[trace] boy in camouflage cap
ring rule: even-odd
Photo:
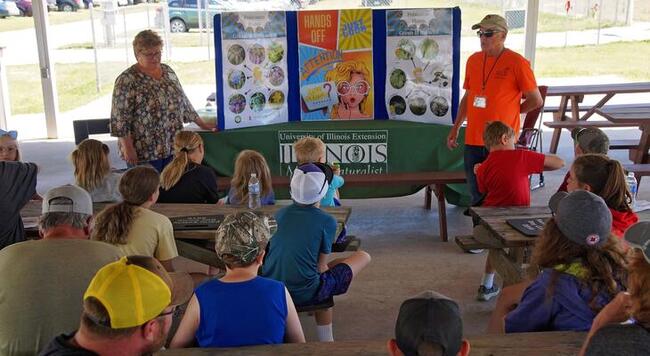
[[[258,216],[250,211],[227,216],[218,228],[216,235],[215,251],[226,266],[226,273],[222,278],[212,280],[201,285],[197,288],[189,303],[180,325],[171,343],[172,348],[189,347],[196,341],[200,347],[235,347],[248,345],[273,344],[288,342],[305,342],[302,330],[294,304],[285,286],[280,282],[258,276],[257,272],[263,261],[266,247],[271,234],[267,218]]]

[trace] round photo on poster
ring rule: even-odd
[[[446,115],[449,109],[449,105],[447,100],[445,98],[440,96],[436,96],[431,100],[430,104],[430,108],[434,115],[441,117]]]
[[[265,59],[265,48],[258,44],[254,44],[249,48],[248,52],[249,60],[254,64],[261,64]]]
[[[268,101],[270,107],[274,109],[280,108],[284,104],[285,98],[285,96],[283,92],[277,90],[270,93]]]
[[[245,59],[245,51],[243,47],[237,44],[230,46],[227,53],[227,57],[229,62],[233,65],[238,65],[242,63]]]
[[[253,112],[259,112],[263,110],[266,103],[266,99],[263,93],[259,92],[256,92],[251,96],[250,101],[250,107]]]
[[[416,50],[416,46],[411,40],[407,39],[401,39],[398,43],[397,47],[395,50],[395,56],[399,59],[404,60],[408,60],[412,59],[414,55]]]
[[[228,104],[229,104],[229,110],[233,113],[237,114],[241,113],[245,109],[246,103],[246,98],[241,94],[234,94],[230,96]]]
[[[427,107],[425,100],[421,97],[413,97],[408,100],[409,107],[410,109],[413,114],[419,116],[423,115],[426,111]]]
[[[422,59],[430,61],[436,58],[439,52],[439,47],[438,43],[434,40],[430,38],[425,38],[420,44],[418,48],[418,54]]]
[[[241,89],[244,85],[246,81],[246,77],[244,73],[242,71],[238,70],[233,70],[235,71],[230,72],[228,76],[228,84],[230,88],[237,90],[237,89]]]
[[[268,50],[268,57],[270,62],[275,63],[279,62],[283,58],[284,54],[284,50],[281,43],[277,42],[274,42],[269,45]]]
[[[272,66],[269,71],[268,74],[269,82],[274,86],[278,86],[282,84],[284,80],[284,73],[282,69],[278,66]]]
[[[399,96],[393,96],[389,101],[389,109],[391,114],[394,115],[403,115],[406,109],[406,103],[403,97]]]
[[[398,68],[393,70],[390,75],[390,83],[392,87],[396,89],[400,89],[403,88],[406,83],[407,79],[405,74],[404,71]]]

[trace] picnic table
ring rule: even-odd
[[[650,92],[650,82],[638,82],[634,83],[625,83],[586,85],[549,86],[546,97],[560,96],[560,103],[557,108],[553,108],[553,113],[554,121],[584,121],[588,119],[613,98],[616,94],[639,93]],[[560,138],[562,128],[554,128],[549,152],[556,153]],[[583,101],[584,97],[590,95],[604,95],[595,105],[579,106]],[[581,117],[580,111],[586,111]],[[618,105],[624,107],[627,105]]]
[[[471,215],[479,220],[479,223],[486,227],[488,231],[502,243],[505,248],[499,249],[490,249],[488,256],[489,261],[502,278],[505,286],[521,282],[526,277],[526,267],[529,262],[532,250],[537,238],[526,236],[508,224],[505,220],[523,218],[551,218],[551,210],[546,206],[534,206],[532,207],[474,207],[470,208]],[[637,212],[640,221],[650,221],[650,210]]]
[[[648,163],[648,151],[650,148],[650,103],[643,106],[626,107],[610,107],[606,106],[595,110],[595,112],[616,124],[624,124],[637,126],[641,129],[642,133],[637,147],[630,149],[630,159],[636,164]]]
[[[521,333],[502,335],[480,335],[467,337],[470,343],[471,355],[476,356],[498,355],[505,356],[525,355],[530,356],[554,355],[556,356],[573,355],[577,354],[586,336],[586,332],[538,332],[534,333]],[[250,346],[234,348],[204,348],[172,349],[163,351],[158,354],[169,356],[228,355],[236,356],[243,355],[273,356],[278,355],[302,355],[323,356],[372,355],[383,356],[387,354],[386,339],[380,340],[364,340],[325,342],[310,342],[302,344],[285,344]]]
[[[213,249],[215,230],[192,230],[188,231],[173,231],[179,255],[195,261],[216,267],[223,267],[223,263],[217,257]],[[184,216],[217,215],[226,215],[249,210],[241,206],[208,204],[153,204],[151,209],[170,218]],[[38,229],[37,222],[41,212],[41,202],[31,200],[21,211],[27,235],[33,237],[38,237]],[[334,217],[338,223],[337,233],[341,230],[351,214],[351,209],[346,207],[328,207],[323,209]],[[258,211],[272,217],[277,211],[287,205],[278,204],[261,207]],[[110,203],[95,203],[92,208],[96,214]]]

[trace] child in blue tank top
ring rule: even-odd
[[[265,250],[270,234],[268,222],[251,212],[245,212],[227,216],[217,230],[215,250],[220,259],[226,264],[226,273],[224,277],[204,283],[197,288],[188,305],[177,332],[171,342],[170,348],[192,347],[195,341],[201,347],[232,347],[289,342],[305,342],[300,322],[290,294],[281,282],[257,276],[257,272],[264,258]]]

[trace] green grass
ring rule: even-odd
[[[199,47],[203,46],[207,47],[207,42],[208,38],[204,32],[202,42],[200,37],[201,35],[197,30],[193,30],[187,33],[170,33],[170,40],[172,47]],[[67,44],[59,47],[56,49],[92,49],[93,47],[92,42],[84,42],[80,43]],[[123,37],[116,39],[116,43],[119,45],[123,45]],[[104,48],[103,43],[97,43],[99,44],[98,48]],[[214,45],[211,38],[211,46]],[[133,33],[132,39],[136,33]],[[211,32],[209,36],[213,36]]]
[[[647,58],[650,58],[650,41],[612,43],[598,46],[593,45],[562,48],[542,48],[537,50],[535,74],[537,78],[612,75],[619,76],[629,81],[650,81],[650,68],[647,63]],[[76,108],[111,92],[114,80],[119,73],[125,69],[125,64],[112,62],[100,64],[102,82],[100,93],[96,93],[94,64],[90,63],[68,64],[56,64],[55,69],[59,97],[60,111],[66,111]],[[12,112],[14,114],[42,112],[42,97],[38,65],[7,66]],[[204,84],[214,84],[215,72],[213,60],[185,63],[170,63],[183,85]],[[463,59],[468,56],[464,53]],[[464,68],[463,62],[460,68]]]
[[[76,21],[89,20],[90,18],[89,10],[81,8],[77,12],[72,12],[49,11],[48,14],[49,25],[56,25],[74,22]],[[34,28],[34,22],[33,17],[28,17],[12,16],[0,20],[0,32],[2,32]],[[126,11],[127,14],[137,12],[142,12],[146,11],[144,3],[134,6],[121,7],[118,9]],[[99,19],[102,15],[101,7],[95,9],[93,16]],[[155,15],[154,10],[150,9],[152,20]],[[118,16],[121,16],[122,12],[118,12]]]
[[[562,48],[554,48],[538,49],[535,62],[535,73],[537,77],[566,77],[612,75],[621,76],[630,81],[650,81],[650,65],[647,64],[650,57],[650,41],[640,41],[638,42],[621,42],[602,45],[581,46]]]

